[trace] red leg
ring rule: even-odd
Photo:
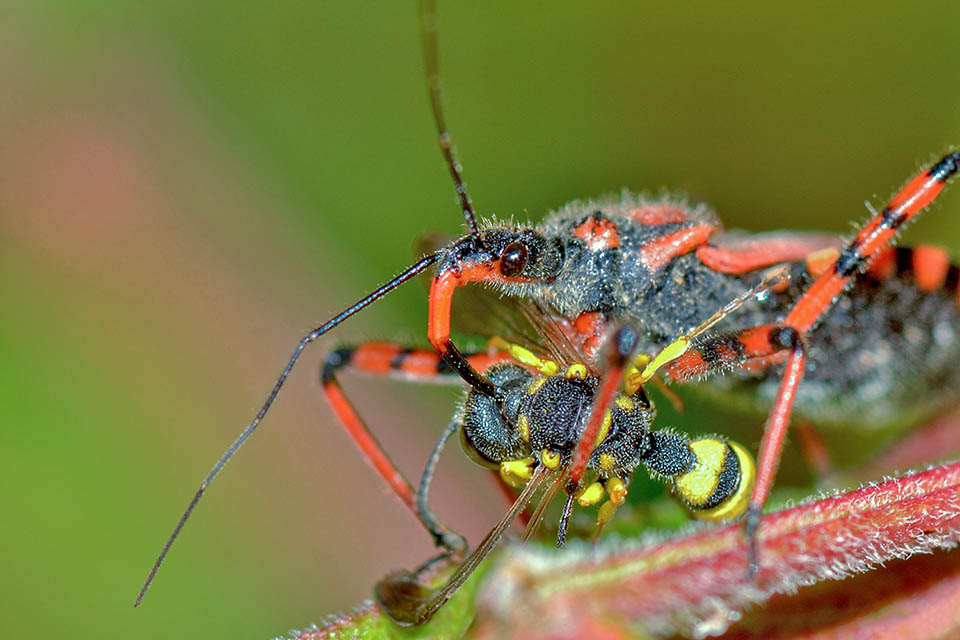
[[[686,352],[664,366],[665,373],[676,382],[715,373],[731,367],[764,366],[780,360],[786,354],[785,368],[776,399],[766,422],[759,452],[757,475],[750,501],[746,526],[751,548],[751,565],[756,567],[755,532],[765,502],[773,483],[798,387],[803,378],[805,362],[804,336],[822,317],[856,274],[866,270],[876,263],[884,272],[889,270],[890,253],[887,247],[897,229],[929,205],[960,167],[960,152],[953,152],[913,179],[895,196],[879,215],[872,219],[838,255],[825,258],[813,283],[795,303],[782,325],[764,325],[695,341]],[[920,286],[936,287],[946,280],[948,267],[944,256],[928,251],[919,261],[925,280]],[[590,450],[583,442],[590,442],[590,431],[582,439],[575,458],[572,474],[581,473]],[[588,429],[598,425],[605,405],[593,409]],[[603,387],[600,396],[612,398],[614,391]]]
[[[805,360],[803,337],[819,320],[856,274],[868,268],[875,259],[889,255],[885,251],[896,230],[930,204],[960,167],[960,152],[953,152],[943,158],[929,169],[915,177],[894,197],[883,211],[868,223],[844,249],[828,271],[819,276],[794,305],[781,327],[760,327],[746,330],[731,336],[721,336],[705,341],[673,362],[667,370],[674,379],[683,379],[712,372],[733,362],[739,364],[757,357],[768,357],[778,351],[790,350],[778,394],[766,423],[758,457],[758,471],[747,518],[747,532],[750,538],[752,554],[751,558],[755,561],[754,533],[764,504],[773,482],[797,389],[802,379]],[[941,270],[938,266],[927,269],[932,274]]]
[[[334,413],[365,458],[406,506],[423,523],[417,504],[415,493],[409,482],[392,461],[360,417],[336,380],[336,372],[346,366],[365,373],[381,375],[398,375],[404,378],[420,380],[457,379],[457,375],[434,351],[402,348],[390,343],[368,343],[352,348],[342,348],[330,352],[322,369],[321,380],[322,389]],[[510,358],[501,352],[468,355],[466,360],[479,370],[485,370],[494,364]]]
[[[570,466],[570,481],[575,484],[580,480],[584,473],[595,443],[600,432],[606,411],[611,406],[623,380],[626,368],[634,354],[638,338],[634,330],[629,327],[623,327],[612,334],[608,342],[607,367],[592,405],[591,413],[584,431],[580,436]]]
[[[758,463],[756,478],[747,513],[746,530],[750,544],[750,565],[755,568],[757,560],[755,541],[755,533],[762,510],[773,484],[788,426],[797,389],[803,377],[805,362],[804,342],[798,331],[788,327],[778,332],[776,337],[783,347],[791,350],[775,402],[764,428],[757,459]]]
[[[696,250],[696,256],[707,266],[716,271],[731,274],[742,274],[786,262],[796,262],[804,259],[810,254],[826,249],[839,247],[839,238],[828,236],[775,233],[752,236],[746,240],[725,242],[722,235],[717,238],[718,244],[704,245]]]
[[[960,167],[960,152],[951,152],[929,169],[914,177],[890,202],[879,215],[870,221],[844,249],[837,260],[832,271],[817,279],[794,306],[784,324],[805,333],[814,325],[855,275],[869,266],[888,244],[898,229],[932,202]]]
[[[798,443],[801,453],[808,467],[817,478],[825,478],[831,475],[834,471],[829,450],[820,433],[814,424],[805,419],[794,420],[793,428],[798,437]]]

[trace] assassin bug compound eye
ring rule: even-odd
[[[510,278],[519,276],[523,271],[526,265],[528,254],[526,247],[522,244],[517,242],[511,242],[502,251],[500,257],[500,272],[505,277]]]

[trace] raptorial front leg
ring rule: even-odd
[[[430,350],[404,348],[392,343],[371,342],[355,346],[336,349],[329,353],[321,371],[321,386],[325,396],[339,422],[364,457],[429,533],[437,545],[454,554],[462,554],[465,549],[464,538],[438,521],[427,505],[427,495],[437,458],[446,440],[456,429],[456,425],[449,425],[432,453],[417,492],[393,462],[359,415],[337,380],[337,373],[346,368],[367,374],[397,377],[408,381],[427,382],[442,379],[457,380],[457,372],[450,368],[438,354]],[[508,360],[510,356],[498,351],[471,353],[466,357],[472,366],[483,371],[496,363]]]

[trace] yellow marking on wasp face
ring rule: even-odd
[[[600,502],[604,496],[604,486],[599,482],[594,482],[583,491],[577,498],[578,504],[582,507],[587,507],[592,506]]]
[[[616,461],[613,455],[608,453],[601,453],[598,457],[599,466],[603,469],[607,470],[611,469],[616,465]]]
[[[627,413],[634,411],[635,407],[634,401],[630,398],[626,396],[622,395],[618,395],[615,401],[615,405],[624,411],[629,412]]]
[[[569,367],[564,374],[567,379],[576,379],[585,380],[587,376],[587,368],[582,364],[574,364]]]
[[[498,337],[496,337],[490,340],[490,345],[496,348],[507,352],[510,357],[520,364],[535,368],[543,374],[549,376],[556,375],[559,371],[559,365],[551,360],[541,358],[526,348],[517,344],[508,342]]]
[[[677,478],[676,483],[677,490],[686,501],[695,508],[706,503],[716,490],[720,476],[723,471],[727,447],[726,442],[712,437],[705,437],[691,442],[690,447],[696,458],[693,469]]]
[[[616,506],[620,505],[624,502],[628,492],[625,483],[620,478],[612,477],[606,481],[606,489],[610,497],[611,502]]]
[[[517,423],[519,431],[521,437],[524,442],[529,442],[530,438],[530,431],[529,420],[525,414],[520,414]]]
[[[561,460],[561,455],[557,452],[547,449],[546,449],[541,452],[541,461],[543,465],[549,469],[554,469],[558,467]]]
[[[739,443],[727,442],[736,455],[740,466],[740,475],[738,487],[734,493],[722,503],[711,509],[695,512],[695,517],[711,521],[731,520],[742,514],[748,505],[756,473],[755,465],[751,456]]]
[[[608,435],[612,422],[612,415],[609,409],[604,412],[604,414],[602,423],[595,442],[595,446],[599,446]]]
[[[532,382],[528,388],[528,395],[535,395],[546,382],[548,377],[539,377]]]
[[[500,463],[500,474],[503,480],[510,486],[515,488],[519,488],[525,485],[532,475],[534,460],[532,457],[518,460],[507,461]]]

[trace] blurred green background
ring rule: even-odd
[[[301,2],[6,2],[0,11],[0,403],[4,416],[0,434],[0,631],[4,637],[272,637],[358,603],[386,568],[415,565],[431,548],[411,518],[384,490],[335,426],[314,382],[323,347],[310,350],[261,432],[215,484],[171,554],[140,611],[130,606],[148,568],[200,479],[253,414],[300,335],[410,263],[414,240],[427,231],[457,232],[461,218],[435,142],[424,86],[414,2]],[[790,228],[847,232],[865,216],[864,199],[880,204],[910,173],[960,138],[960,7],[943,3],[522,2],[440,4],[440,46],[449,120],[478,210],[535,219],[571,198],[667,185],[713,204],[729,226],[759,230]],[[402,467],[415,477],[455,402],[456,392],[353,379],[344,383]],[[486,479],[455,452],[444,461],[436,491],[439,511],[476,540],[503,510]],[[346,325],[326,345],[375,337],[423,342],[426,296],[415,283]],[[960,195],[954,189],[906,236],[960,249]]]

